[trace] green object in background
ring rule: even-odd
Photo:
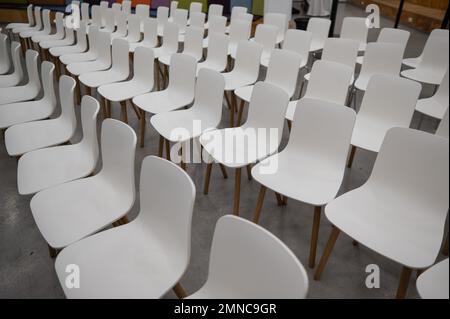
[[[264,0],[253,0],[253,6],[252,11],[253,15],[260,16],[264,16]]]
[[[202,3],[202,11],[205,12],[207,11],[207,0],[178,0],[178,8],[181,9],[185,9],[189,10],[191,2],[198,2]]]

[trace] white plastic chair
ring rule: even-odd
[[[99,31],[96,38],[97,56],[94,60],[82,62],[75,62],[71,63],[66,66],[68,72],[74,75],[78,76],[82,74],[97,71],[105,70],[111,67],[111,44],[110,33],[104,32]],[[63,57],[59,58],[62,60]]]
[[[121,7],[123,12],[128,13],[126,14],[131,14],[131,12],[132,2],[129,0],[124,0],[123,2],[122,0],[122,5]]]
[[[144,25],[145,21],[151,19],[149,18],[142,19],[135,15],[128,15],[127,18],[127,33],[126,37],[124,37],[130,44],[133,43],[137,43],[142,40],[141,39],[141,24],[142,22],[142,27],[145,32]],[[156,36],[156,31],[155,34]]]
[[[181,34],[183,34],[187,31],[186,30],[188,19],[188,11],[184,9],[176,9],[176,10],[173,17],[173,23],[174,23],[178,26],[180,35]]]
[[[267,189],[272,190],[278,194],[314,206],[314,218],[309,259],[309,267],[314,269],[316,258],[316,253],[322,207],[327,204],[335,198],[341,186],[344,176],[349,147],[356,116],[356,112],[345,106],[317,99],[304,98],[299,101],[288,145],[282,152],[262,161],[252,169],[252,175],[261,185],[260,191],[253,219],[255,223],[259,222],[265,194]],[[264,171],[270,167],[279,167],[273,174],[268,174]],[[319,122],[320,130],[316,129]]]
[[[345,39],[356,40],[359,44],[359,51],[365,51],[367,43],[368,31],[369,30],[367,24],[367,18],[357,17],[344,17],[341,30],[340,38]]]
[[[315,52],[323,49],[323,47],[328,36],[331,24],[331,20],[323,18],[311,18],[308,23],[306,32],[307,31],[312,33],[311,46],[309,52]]]
[[[204,31],[202,28],[198,28],[193,26],[189,26],[186,30],[185,37],[184,49],[183,49],[182,53],[186,55],[192,56],[197,62],[201,60],[203,56],[203,51],[202,44]],[[159,56],[159,62],[167,66],[170,66],[171,58],[176,51],[167,55]]]
[[[29,26],[17,26],[13,28],[12,29],[12,33],[15,34],[20,34],[20,32],[25,31],[37,31],[41,30],[43,26],[42,27],[41,7],[37,6],[33,6],[33,18],[34,24]],[[28,14],[28,9],[29,5],[27,8],[27,16]]]
[[[168,22],[173,22],[173,18],[175,13],[178,8],[178,1],[170,1],[170,16],[169,20],[171,20]]]
[[[34,26],[35,24],[33,12],[33,5],[31,4],[30,3],[27,7],[27,20],[29,20],[25,23],[10,23],[6,25],[5,29],[7,30],[11,30],[12,31],[14,29],[18,30],[21,29],[28,29]]]
[[[76,242],[101,230],[124,217],[131,209],[135,200],[135,182],[134,169],[136,138],[134,131],[127,124],[107,118],[102,124],[101,138],[102,168],[100,172],[94,176],[70,182],[44,190],[38,193],[31,199],[30,206],[35,221],[41,233],[50,246],[56,249],[63,248]]]
[[[86,2],[82,2],[81,5],[81,21],[87,23],[87,24],[91,23],[90,15],[89,14],[89,10],[90,4]]]
[[[153,92],[137,96],[133,98],[133,103],[142,110],[140,134],[141,138],[140,145],[144,147],[145,129],[145,113],[158,114],[164,112],[169,112],[189,105],[194,101],[196,72],[197,62],[192,56],[181,54],[174,54],[171,59],[170,75],[168,87],[162,91]]]
[[[195,100],[193,106],[186,110],[181,110],[170,112],[162,113],[155,115],[151,118],[151,124],[160,135],[167,140],[174,143],[182,143],[197,138],[206,131],[217,128],[220,123],[222,116],[222,106],[225,83],[223,75],[215,71],[204,69],[199,72],[195,90]],[[200,130],[193,130],[195,121],[201,122],[201,126]],[[185,130],[185,134],[180,135],[174,134],[175,130],[181,130]]]
[[[320,278],[333,247],[341,231],[368,248],[402,265],[403,269],[396,298],[405,298],[412,269],[425,269],[434,264],[440,250],[444,234],[445,222],[449,206],[449,156],[448,152],[449,140],[420,131],[404,128],[392,128],[387,134],[376,160],[372,173],[368,181],[362,186],[337,198],[325,207],[325,214],[334,227],[314,276],[316,280]]]
[[[162,45],[159,47],[154,49],[155,59],[165,55],[171,55],[178,52],[179,42],[178,44],[179,29],[178,25],[174,23],[168,22],[164,28],[164,33],[162,41]]]
[[[209,28],[208,35],[203,41],[203,48],[208,48],[209,40],[211,35],[215,33],[220,34],[225,34],[227,20],[226,17],[222,16],[212,16],[208,21],[208,26]],[[228,48],[227,51],[228,53]]]
[[[15,103],[0,105],[0,129],[4,129],[16,124],[39,120],[47,118],[54,112],[57,103],[54,88],[54,71],[55,67],[52,63],[45,61],[41,63],[42,84],[44,93],[41,99],[34,101],[17,102]]]
[[[229,33],[230,31],[230,27],[235,21],[249,18],[250,15],[246,15],[248,14],[248,8],[246,7],[235,6],[231,9],[230,24],[226,29],[226,33]]]
[[[91,13],[92,17],[90,26],[91,25],[96,26],[99,28],[103,27],[102,26],[102,15],[101,10],[102,10],[99,5],[92,5],[91,8]],[[89,33],[90,27],[88,30],[87,28],[87,33]]]
[[[127,36],[128,32],[128,26],[127,22],[128,18],[127,14],[120,11],[121,12],[116,13],[115,18],[115,23],[117,27],[115,31],[111,33],[111,41],[116,38],[124,38]]]
[[[195,187],[190,177],[182,170],[172,163],[156,157],[150,156],[143,160],[140,181],[140,212],[137,218],[131,222],[120,227],[108,230],[84,239],[64,249],[58,256],[55,263],[55,268],[67,298],[73,299],[84,298],[119,298],[150,299],[161,298],[172,289],[178,293],[182,288],[178,283],[189,265],[191,248],[191,226],[195,195]],[[78,289],[68,289],[65,284],[67,265],[76,263],[82,270],[86,283]],[[105,267],[109,265],[108,270],[99,274],[97,269]],[[172,190],[177,190],[177,196],[173,196]],[[112,246],[116,249],[107,249]]]
[[[37,43],[39,43],[43,41],[54,40],[59,40],[63,39],[65,34],[64,29],[64,15],[62,12],[58,12],[55,14],[55,18],[56,32],[52,34],[49,31],[49,34],[45,34],[33,35],[31,38],[32,42]]]
[[[434,29],[430,34],[424,47],[424,51],[426,47],[428,49],[426,50],[433,50],[433,51],[437,48],[429,49],[427,47],[432,46],[433,46],[439,42],[434,42],[432,39],[436,37],[442,37],[447,39],[448,42],[449,34],[449,30],[445,29]],[[422,60],[423,58],[423,51],[422,53],[419,57],[415,58],[408,58],[403,60],[403,64],[407,66],[412,68],[416,68]]]
[[[208,20],[205,24],[205,29],[208,30],[210,26],[210,22],[213,17],[219,16],[223,16],[223,5],[215,4],[210,4],[208,10]]]
[[[419,294],[422,299],[449,299],[449,260],[448,258],[443,261],[435,265],[420,275],[417,280],[417,289]]]
[[[441,36],[431,38],[424,49],[421,61],[418,63],[417,68],[402,71],[401,75],[410,79],[424,83],[438,85],[441,83],[449,66],[449,39]]]
[[[9,56],[8,47],[8,36],[4,34],[0,34],[0,75],[2,75],[9,72],[9,71],[11,67],[11,60]]]
[[[230,26],[229,29],[230,42],[229,47],[228,53],[232,56],[235,56],[236,50],[239,43],[243,41],[248,41],[251,35],[251,25],[252,27],[251,21],[243,20],[238,19],[240,20],[234,20]]]
[[[302,98],[307,98],[318,99],[341,105],[345,104],[348,93],[348,88],[353,75],[353,71],[349,66],[339,63],[323,60],[319,60],[314,63],[312,68],[310,77],[305,94]],[[289,121],[293,121],[298,101],[291,101],[287,109],[286,118]]]
[[[121,102],[123,117],[126,113],[126,105],[124,102],[131,99],[136,96],[144,94],[152,91],[154,86],[154,55],[152,49],[145,47],[137,47],[134,54],[134,59],[133,63],[134,65],[133,78],[127,81],[108,84],[100,86],[97,91],[102,96],[108,101],[117,102]]]
[[[52,29],[50,17],[50,10],[46,9],[42,10],[42,23],[43,27],[42,29],[38,31],[34,30],[25,30],[19,33],[20,38],[26,39],[27,38],[31,38],[34,36],[47,36],[50,34]]]
[[[13,87],[19,84],[23,79],[24,74],[23,72],[21,58],[22,52],[20,43],[13,41],[11,44],[11,52],[13,68],[14,68],[12,72],[4,75],[0,75],[0,91],[2,91],[2,88]]]
[[[45,21],[47,27],[49,28],[51,27],[50,23],[50,19],[49,15],[50,11],[46,9],[41,11],[41,7],[35,6],[34,9],[35,16],[35,20],[36,22],[34,27],[27,29],[17,28],[19,29],[13,29],[13,33],[18,33],[20,38],[29,38],[34,35],[37,34],[45,29],[44,22],[42,21]]]
[[[442,120],[449,107],[449,71],[448,68],[443,80],[435,94],[431,97],[418,100],[416,107],[416,111],[434,118]]]
[[[436,132],[436,135],[444,137],[448,139],[449,137],[449,110],[447,110],[443,118],[440,123]]]
[[[138,42],[134,42],[130,43],[130,52],[135,52],[138,46],[139,47],[156,48],[158,45],[157,27],[158,28],[157,20],[149,18],[150,19],[146,19],[143,23],[144,33],[142,41]]]
[[[84,73],[79,76],[79,81],[88,87],[92,88],[96,88],[102,85],[126,80],[128,77],[130,72],[129,61],[129,45],[127,41],[123,39],[114,39],[112,46],[112,57],[111,68],[104,70]]]
[[[228,36],[223,33],[213,33],[208,36],[211,46],[208,50],[206,59],[202,62],[198,63],[197,68],[197,75],[200,70],[204,68],[214,70],[218,72],[223,72],[227,66],[228,50],[229,41]]]
[[[263,51],[261,57],[261,62],[265,60],[270,59],[271,54],[275,49],[277,38],[278,28],[272,25],[260,24],[256,27],[255,38],[251,39],[263,46]],[[231,52],[231,58],[235,58],[236,51]]]
[[[356,40],[337,38],[328,38],[325,42],[322,54],[321,60],[330,61],[343,64],[349,66],[354,72],[358,53],[359,44]],[[305,81],[309,81],[310,73],[306,73],[304,77]],[[350,86],[354,81],[354,76],[351,77]]]
[[[159,6],[157,10],[157,17],[156,17],[158,28],[157,33],[158,31],[158,36],[163,36],[164,28],[165,24],[168,22],[169,18],[169,10],[168,8],[163,6]],[[172,1],[171,4],[175,2],[173,1]]]
[[[149,18],[150,16],[150,6],[146,4],[137,4],[135,8],[135,15],[139,17],[144,19],[145,18]]]
[[[309,283],[307,274],[303,266],[291,250],[279,239],[261,227],[238,217],[232,216],[223,216],[217,223],[214,234],[210,257],[208,278],[204,286],[186,299],[305,299],[307,296]]]
[[[402,30],[394,28],[382,28],[377,39],[377,42],[386,43],[395,43],[400,44],[403,46],[403,50],[405,51],[407,46],[408,41],[410,37],[410,32],[405,30]],[[364,57],[360,55],[357,59],[357,64],[362,64],[363,62]]]
[[[99,110],[99,103],[93,98],[89,96],[84,96],[81,103],[81,122],[83,134],[82,140],[78,144],[46,148],[27,153],[19,159],[17,171],[17,181],[19,194],[24,195],[28,195],[36,193],[43,190],[87,176],[93,172],[97,163],[99,153],[97,137],[97,117]]]
[[[207,131],[200,138],[200,142],[204,149],[204,154],[208,154],[213,161],[228,167],[235,169],[235,183],[233,205],[232,213],[239,216],[240,196],[241,172],[242,168],[258,162],[273,154],[278,150],[281,140],[285,114],[289,98],[288,94],[282,89],[268,83],[260,82],[255,85],[249,107],[249,112],[247,120],[241,127]],[[207,167],[205,183],[205,194],[209,186],[209,180],[212,167],[212,161]]]
[[[264,16],[264,24],[268,25],[272,25],[276,27],[277,27],[278,31],[276,43],[279,44],[283,42],[285,37],[286,32],[288,28],[288,20],[286,15],[285,14],[277,13],[266,13]]]
[[[77,43],[76,48],[73,48],[68,53],[64,52],[59,56],[59,60],[64,64],[67,65],[71,63],[78,62],[93,61],[99,57],[99,31],[97,25],[92,25],[89,27],[90,31],[88,36],[89,40],[89,48],[86,52],[86,49],[83,51],[77,51],[82,49],[77,46],[82,41],[81,45],[85,44],[87,49],[87,39],[77,32]],[[103,33],[105,38],[107,33]],[[62,51],[69,51],[67,49]],[[76,50],[77,52],[70,52]],[[52,50],[49,51],[52,52]]]
[[[122,12],[122,4],[120,3],[115,2],[117,3],[112,3],[111,9],[117,13],[118,12]],[[127,13],[125,12],[124,12],[125,14]]]
[[[391,43],[382,43],[374,42],[367,44],[366,50],[364,58],[364,63],[362,64],[360,73],[354,84],[355,88],[362,91],[365,91],[371,77],[376,74],[381,74],[399,76],[403,54],[403,50],[402,45]]]
[[[61,76],[59,83],[59,90],[62,113],[58,118],[46,120],[30,122],[15,125],[8,128],[5,132],[5,144],[7,152],[11,156],[20,156],[26,153],[34,150],[65,143],[71,139],[76,129],[76,119],[74,107],[74,96],[75,80],[67,76]]]
[[[74,45],[75,41],[75,37],[74,30],[73,28],[65,27],[64,28],[64,37],[58,40],[59,39],[48,40],[44,40],[39,43],[39,45],[42,49],[46,49],[48,50],[51,48],[70,46]]]
[[[100,29],[101,32],[105,32],[112,33],[115,31],[116,25],[116,14],[118,15],[122,12],[116,13],[115,12],[111,9],[107,8],[103,13],[102,15],[102,19],[104,19],[104,24],[102,21],[102,26]]]
[[[192,1],[189,7],[189,15],[194,14],[192,13],[197,13],[202,12],[202,7],[204,5],[200,2]]]
[[[105,27],[107,23],[107,19],[109,8],[109,2],[107,1],[100,1],[99,7],[100,19],[100,24],[98,25],[100,28],[104,28]]]
[[[70,45],[59,47],[50,48],[49,51],[50,54],[55,57],[59,57],[63,55],[69,54],[73,54],[82,53],[86,51],[88,47],[86,33],[86,26],[85,22],[81,22],[80,25],[80,29],[79,27],[76,31],[76,42],[75,42],[71,45]]]
[[[25,84],[17,86],[0,88],[0,105],[13,103],[31,100],[37,97],[40,92],[41,88],[41,84],[38,71],[38,53],[33,50],[27,50],[25,57],[25,62],[28,75],[28,82]]]
[[[204,31],[204,27],[206,19],[206,14],[202,12],[191,12],[189,18],[188,25],[203,29]]]

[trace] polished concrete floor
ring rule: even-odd
[[[17,192],[16,179],[17,159],[7,156],[2,137],[0,143],[0,298],[63,298],[64,296],[54,270],[54,260],[49,257],[47,245],[34,223],[29,206],[31,196],[19,196]],[[354,248],[351,238],[342,235],[338,240],[321,281],[317,282],[312,279],[313,270],[307,269],[310,280],[309,298],[394,298],[401,270],[401,266],[362,246]],[[209,196],[202,194],[205,165],[193,164],[188,167],[188,172],[197,186],[197,193],[192,226],[192,251],[190,265],[181,282],[187,292],[191,293],[200,288],[207,278],[208,263],[211,243],[215,224],[220,217],[232,213],[233,178],[223,179],[217,166],[213,171]],[[274,195],[268,192],[262,213],[261,225],[273,233],[289,246],[303,264],[307,266],[313,212],[313,208],[305,204],[290,200],[287,207],[278,208]],[[346,192],[363,184],[370,174],[376,155],[365,151],[358,151],[352,169],[347,170],[340,193]],[[243,173],[241,203],[241,217],[251,218],[254,210],[259,189],[258,182],[248,181]],[[155,131],[149,127],[146,138],[146,147],[137,149],[136,160],[137,186],[141,162],[144,157],[157,154],[158,137]],[[365,285],[366,275],[365,268],[372,263],[377,265],[381,268],[380,289],[368,289]],[[407,57],[417,56],[424,44],[427,35],[411,29],[412,35],[406,53]],[[337,24],[339,27],[343,16],[363,16],[365,12],[351,5],[340,4]],[[318,251],[319,258],[327,241],[331,226],[324,216],[321,223]],[[423,130],[434,132],[437,122],[429,118],[425,118],[422,125]],[[409,299],[418,297],[413,276],[408,294]],[[137,130],[139,122],[130,111],[130,125]],[[139,211],[139,199],[129,215],[132,220]],[[119,105],[113,105],[113,117],[119,118]],[[374,41],[379,30],[370,30],[370,40]],[[420,116],[416,113],[411,127],[417,127]],[[423,97],[431,95],[432,88],[424,87]],[[229,112],[224,108],[224,126],[228,123]],[[392,26],[392,21],[382,19],[382,26]],[[72,141],[77,142],[80,137],[80,127]],[[288,133],[285,128],[283,146],[287,142]],[[166,297],[171,299],[176,296],[170,292]],[[230,177],[234,173],[229,171]],[[359,95],[358,106],[361,99]]]

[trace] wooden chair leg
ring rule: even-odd
[[[48,244],[49,254],[51,258],[56,258],[58,254],[58,250],[54,248],[49,245]]]
[[[91,96],[92,96],[92,91],[90,87],[86,86],[85,85],[85,89],[86,95]]]
[[[77,95],[77,104],[80,105],[81,105],[81,84],[79,80],[77,78],[77,89],[76,87],[77,93],[76,93]]]
[[[169,140],[165,140],[166,152],[166,159],[169,161],[171,161],[170,147],[170,143]]]
[[[139,110],[134,104],[134,103],[131,102],[131,99],[130,102],[130,103],[136,115],[139,120],[141,119],[141,114]],[[126,104],[126,101],[125,102]]]
[[[241,126],[242,122],[243,111],[245,107],[245,101],[243,100],[242,99],[239,107],[238,117],[236,126]]]
[[[340,233],[340,230],[334,226],[333,227],[333,228],[322,256],[320,260],[319,264],[314,274],[314,280],[320,280],[322,274],[327,263],[329,257],[335,244]]]
[[[356,147],[355,146],[351,146],[351,150],[349,158],[347,167],[350,168],[352,167],[356,151]]]
[[[251,181],[253,180],[252,173],[251,174],[252,166],[251,164],[247,165],[246,167],[248,180]]]
[[[161,84],[160,80],[159,71],[158,61],[155,60],[154,70],[155,74],[157,89],[159,92],[161,89]]]
[[[164,141],[164,137],[162,136],[160,136],[159,140],[158,157],[162,158],[163,157]]]
[[[128,117],[127,110],[126,101],[122,101],[120,102],[121,108],[121,118],[124,123],[128,124]]]
[[[241,168],[237,168],[235,174],[235,187],[234,191],[233,210],[233,214],[237,216],[239,216],[240,196],[241,173],[242,169]]]
[[[263,185],[261,185],[260,191],[258,197],[257,203],[254,214],[253,221],[254,223],[258,224],[259,222],[261,212],[267,188]]]
[[[287,206],[288,202],[288,197],[287,196],[283,196],[282,200],[283,198],[283,206]]]
[[[449,256],[449,238],[447,234],[447,238],[442,249],[442,254],[445,256]]]
[[[145,111],[141,110],[140,128],[140,146],[142,149],[145,145],[145,132],[146,120]]]
[[[312,270],[315,267],[316,255],[319,232],[321,215],[321,207],[317,206],[314,210],[314,216],[312,232],[311,239],[310,247],[309,266]]]
[[[282,197],[279,193],[275,192],[276,199],[277,201],[277,205],[279,206],[283,206],[283,201]]]
[[[228,108],[231,110],[232,107],[231,102],[227,93],[226,91],[224,94]]]
[[[183,299],[187,297],[187,295],[184,289],[181,285],[182,284],[178,283],[173,287],[173,290],[176,295],[179,299]]]
[[[228,176],[225,166],[223,164],[219,164],[219,166],[220,168],[224,179],[227,179],[228,177]]]
[[[288,120],[287,121],[287,122],[289,133],[292,131],[292,121]]]
[[[207,165],[205,177],[204,188],[204,195],[208,195],[209,191],[209,187],[211,174],[213,165],[213,163],[208,163]]]
[[[403,267],[402,274],[401,272],[400,280],[396,296],[396,299],[404,299],[406,296],[407,291],[409,284],[410,278],[412,273],[412,269],[407,267]]]
[[[353,240],[352,244],[354,245],[352,246],[359,247],[359,242],[355,240]]]

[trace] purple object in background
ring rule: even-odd
[[[151,3],[151,8],[154,9],[160,6],[163,6],[170,7],[170,0],[152,0]]]

